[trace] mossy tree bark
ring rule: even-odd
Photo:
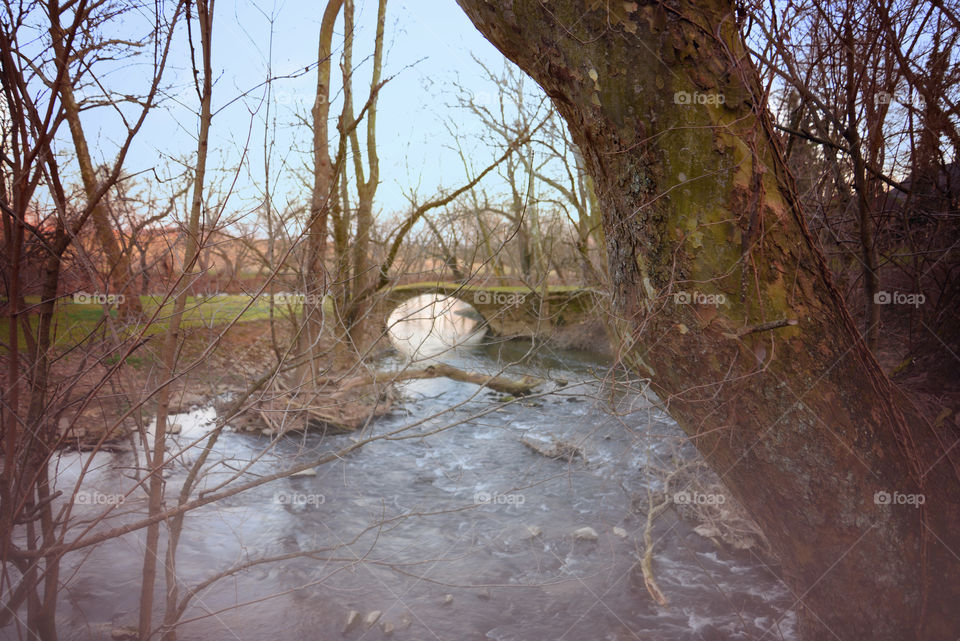
[[[330,285],[325,260],[327,248],[328,222],[330,211],[337,206],[336,179],[336,170],[330,155],[329,127],[332,42],[335,24],[343,5],[343,0],[328,0],[323,16],[318,42],[316,91],[311,113],[313,129],[313,180],[308,228],[308,240],[305,270],[305,292],[308,296],[303,305],[303,332],[301,336],[302,353],[306,356],[306,362],[301,370],[300,377],[302,381],[313,380],[325,370],[320,347],[324,321],[323,302]]]
[[[601,2],[597,0],[512,1],[458,0],[481,33],[542,85],[564,117],[583,155],[600,200],[623,359],[650,379],[672,415],[762,527],[783,563],[784,575],[798,602],[803,639],[954,639],[959,636],[960,490],[956,436],[931,427],[883,373],[858,333],[805,226],[790,176],[786,171],[765,110],[765,98],[738,31],[732,2],[724,0],[677,0],[669,3]],[[882,492],[925,495],[925,505],[876,504]]]

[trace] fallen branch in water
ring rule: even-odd
[[[463,370],[444,364],[430,365],[422,370],[408,370],[399,374],[394,380],[403,380],[409,378],[424,378],[445,377],[462,382],[467,382],[486,387],[495,391],[516,396],[524,396],[532,393],[544,380],[533,377],[525,376],[517,380],[498,375],[492,376]]]
[[[374,372],[345,377],[329,377],[317,378],[309,389],[302,388],[298,390],[274,389],[269,399],[255,404],[249,411],[267,426],[266,433],[273,435],[309,429],[331,430],[335,432],[351,432],[361,428],[373,418],[390,412],[393,399],[391,384],[407,380],[446,377],[455,380],[483,386],[495,391],[513,396],[530,395],[544,380],[526,375],[518,379],[467,371],[443,363],[417,369],[407,369],[395,372]]]
[[[647,520],[643,536],[645,548],[642,556],[637,550],[645,586],[653,599],[661,606],[669,605],[669,601],[657,584],[653,571],[652,562],[654,545],[652,539],[652,528],[654,520],[671,505],[672,501],[668,493],[663,502],[656,506],[651,506],[647,514]]]
[[[516,396],[524,396],[530,394],[545,381],[536,377],[524,376],[519,379],[513,379],[498,375],[490,375],[463,370],[443,363],[439,363],[418,369],[409,369],[393,372],[379,372],[359,375],[341,379],[328,377],[315,380],[317,387],[330,385],[342,392],[353,388],[377,384],[388,384],[409,380],[445,377],[462,382],[466,382],[486,387],[495,391]]]

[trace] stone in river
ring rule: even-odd
[[[346,621],[342,629],[342,633],[345,634],[351,630],[359,623],[360,619],[360,612],[354,610],[350,610],[347,616]]]
[[[573,534],[574,539],[581,540],[596,541],[598,538],[598,534],[593,528],[589,527],[583,527],[574,531]]]

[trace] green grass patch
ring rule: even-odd
[[[253,299],[246,295],[218,295],[207,297],[188,297],[181,326],[185,328],[222,326],[234,321],[247,322],[270,319],[270,297],[265,295]],[[90,334],[104,331],[105,312],[103,305],[75,303],[71,297],[64,297],[57,304],[53,320],[56,347],[66,347],[82,343]],[[136,336],[142,333],[146,336],[161,334],[167,331],[174,309],[173,299],[164,301],[162,297],[140,296],[144,314],[143,319],[122,324],[114,329],[123,337]],[[275,297],[273,317],[283,319],[300,312],[301,302],[292,297],[286,298],[280,297],[280,303]],[[9,334],[9,318],[0,318],[0,340],[6,340]],[[38,316],[31,313],[27,318],[32,332],[36,332]],[[39,299],[35,297],[26,297],[27,306],[39,303]],[[117,309],[109,309],[106,313],[116,321]],[[25,338],[21,334],[19,342],[22,349],[26,346]],[[330,304],[326,300],[323,307],[328,308]]]

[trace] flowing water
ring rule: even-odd
[[[449,356],[446,360],[466,369],[547,376],[544,395],[509,402],[490,390],[445,379],[410,381],[399,386],[403,398],[394,413],[370,426],[361,436],[387,433],[413,424],[396,439],[376,441],[316,470],[318,474],[277,480],[188,514],[176,565],[183,585],[191,586],[235,564],[266,556],[285,556],[284,560],[252,566],[201,591],[185,614],[179,638],[184,641],[383,639],[388,622],[395,640],[595,641],[600,640],[700,641],[796,638],[792,595],[763,562],[748,553],[731,553],[699,535],[671,509],[655,521],[655,575],[670,604],[660,607],[649,596],[636,562],[642,547],[647,487],[659,483],[647,470],[651,462],[666,460],[683,440],[676,425],[638,393],[612,393],[606,366],[581,353],[537,351],[537,356],[523,358],[530,343],[511,343]],[[110,638],[110,630],[135,624],[144,541],[141,531],[67,557],[61,579],[66,584],[59,612],[61,640]],[[286,437],[271,450],[268,437],[226,432],[210,458],[219,462],[204,481],[210,489],[256,458],[243,478],[276,472],[347,445],[359,435],[302,435]],[[69,490],[82,462],[92,464],[83,488],[91,505],[76,505],[75,516],[98,513],[111,495],[129,488],[133,454],[62,455],[58,485]],[[521,439],[565,439],[580,447],[584,455],[569,461],[544,457],[522,443]],[[176,442],[187,443],[203,434],[215,416],[211,408],[174,418],[184,427]],[[145,514],[146,500],[134,492],[120,505],[110,526]],[[376,625],[361,623],[342,633],[349,611],[381,613]],[[170,502],[186,469],[180,464],[167,473]],[[572,533],[587,526],[596,532],[597,540],[577,539]]]

